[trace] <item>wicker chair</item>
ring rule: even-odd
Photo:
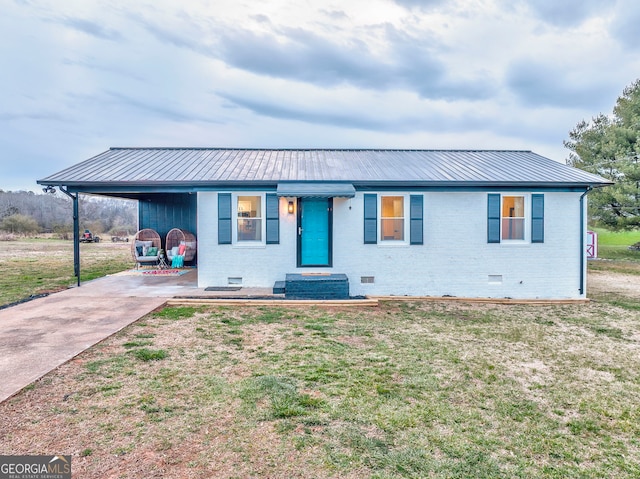
[[[161,237],[155,230],[146,228],[137,232],[131,244],[131,252],[137,268],[142,264],[157,264],[161,249]],[[147,250],[152,247],[156,247],[156,255],[148,255]]]
[[[181,245],[185,245],[184,257],[184,261],[192,261],[196,255],[197,245],[196,237],[188,231],[177,228],[173,228],[168,233],[166,237],[165,246],[168,260],[172,261],[174,256],[178,255],[178,252]]]

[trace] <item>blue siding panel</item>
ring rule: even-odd
[[[170,229],[177,228],[183,229],[194,233],[197,237],[197,196],[193,194],[149,194],[138,201],[138,211],[139,229],[150,228],[158,232],[163,242]]]

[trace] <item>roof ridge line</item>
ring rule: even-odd
[[[465,149],[456,148],[452,149],[404,148],[258,148],[250,147],[246,148],[226,147],[110,147],[109,150],[209,150],[232,151],[372,151],[405,152],[508,152],[533,153],[532,150],[520,149],[481,149],[477,148]]]

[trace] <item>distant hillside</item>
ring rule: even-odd
[[[38,194],[28,191],[21,191],[13,192],[0,190],[0,228],[4,219],[16,215],[21,215],[29,217],[36,221],[40,232],[53,232],[68,233],[73,231],[73,207],[71,199],[62,193],[50,194]],[[80,230],[89,229],[94,233],[129,232],[133,234],[137,228],[137,201],[97,197],[81,195],[79,203],[79,212]]]

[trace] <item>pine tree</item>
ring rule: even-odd
[[[630,229],[640,227],[640,78],[624,89],[622,96],[618,98],[612,115],[600,114],[589,122],[582,120],[569,134],[570,139],[564,142],[565,147],[572,151],[566,163],[614,181],[616,185],[592,191],[589,198],[590,216],[593,221],[614,229]]]

